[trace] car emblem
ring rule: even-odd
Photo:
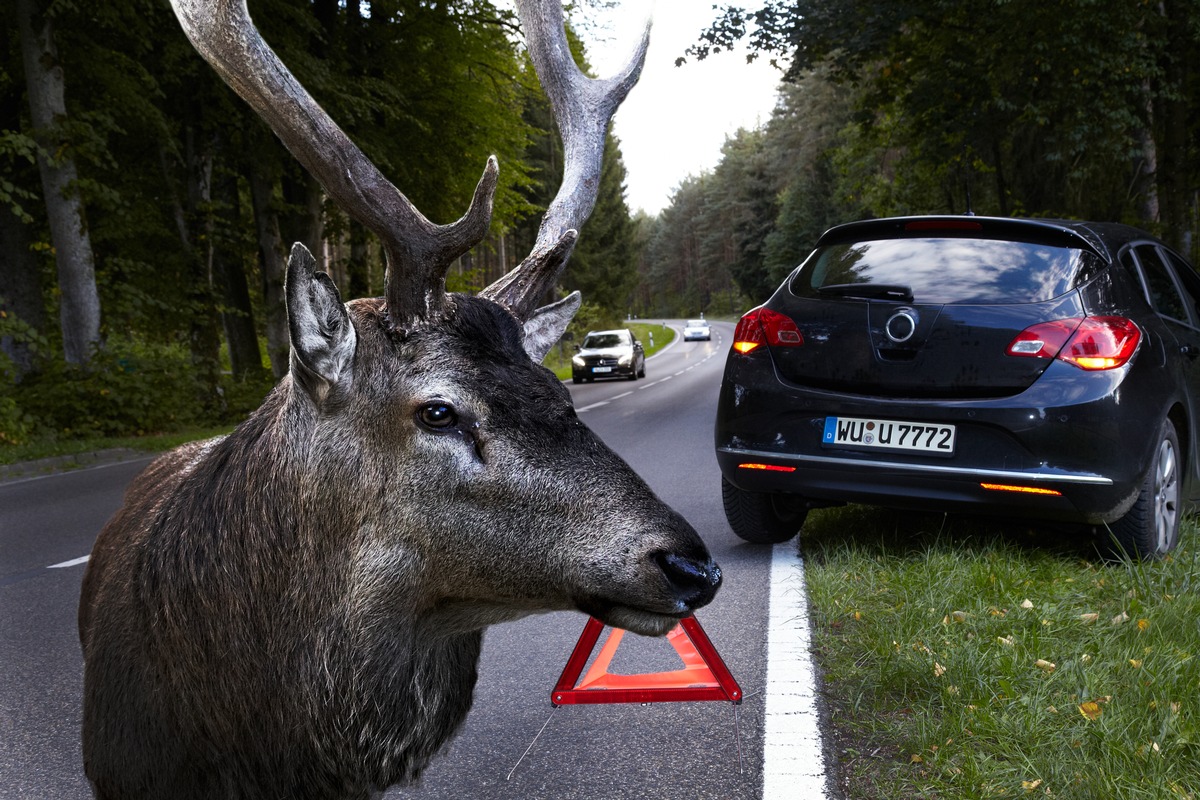
[[[907,341],[914,335],[917,325],[917,316],[914,310],[906,308],[896,311],[887,321],[884,329],[888,338],[893,342],[899,344]]]

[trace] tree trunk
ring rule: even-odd
[[[212,267],[214,287],[221,300],[220,315],[229,353],[232,375],[237,380],[259,380],[263,374],[262,361],[244,267],[235,244],[238,221],[238,191],[236,175],[223,170],[217,182],[217,199],[219,204],[215,218],[220,230],[215,230],[213,238]]]
[[[193,370],[198,382],[199,402],[208,413],[224,411],[220,385],[220,337],[218,331],[217,296],[213,289],[212,269],[213,249],[212,182],[216,140],[199,133],[204,139],[197,150],[194,129],[189,128],[186,133],[186,152],[188,217],[201,234],[199,243],[193,234],[189,263],[191,270],[188,282],[190,313],[189,340]]]
[[[1151,83],[1147,80],[1143,82],[1142,88],[1145,98],[1146,123],[1138,133],[1143,157],[1135,164],[1131,191],[1140,198],[1138,205],[1140,219],[1145,223],[1157,223],[1161,217],[1156,184],[1158,169],[1157,145],[1153,133],[1155,114]]]
[[[323,219],[323,191],[318,181],[294,162],[285,167],[282,181],[283,199],[288,208],[288,213],[281,222],[285,244],[290,248],[291,244],[298,241],[304,244],[315,258],[318,271],[327,272],[325,249],[323,245],[324,230]]]
[[[370,283],[368,253],[370,234],[365,227],[350,217],[348,229],[350,251],[347,267],[348,284],[345,288],[348,299],[355,299],[370,296]]]
[[[51,19],[35,7],[35,0],[17,0],[16,5],[32,122],[39,147],[38,162],[51,236],[55,252],[60,296],[60,318],[65,359],[72,364],[85,364],[100,341],[100,303],[96,283],[93,253],[85,221],[83,204],[76,191],[77,173],[65,135],[66,110],[64,96],[64,76],[57,56]]]
[[[26,225],[7,207],[0,206],[0,314],[14,317],[37,333],[41,332],[45,323],[38,259],[30,249],[31,242]],[[33,368],[34,354],[30,344],[19,337],[0,336],[0,350],[12,360],[16,367],[18,379]]]
[[[285,253],[280,231],[279,217],[274,200],[275,181],[264,163],[264,159],[252,159],[248,165],[246,177],[250,186],[263,285],[263,296],[268,355],[274,377],[278,380],[288,373],[289,366],[290,342],[285,301]]]
[[[1187,180],[1188,122],[1190,99],[1186,93],[1189,75],[1191,46],[1186,25],[1186,16],[1174,2],[1163,2],[1159,8],[1166,19],[1166,46],[1162,48],[1159,62],[1162,84],[1155,99],[1157,146],[1156,188],[1165,240],[1174,248],[1184,251],[1188,228],[1188,209],[1191,198]]]

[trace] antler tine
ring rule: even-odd
[[[552,107],[564,146],[564,177],[559,190],[543,218],[534,247],[523,262],[480,294],[505,306],[520,319],[528,319],[546,292],[552,289],[572,251],[579,230],[590,215],[597,197],[607,129],[612,116],[640,76],[649,42],[650,23],[626,66],[610,79],[589,79],[579,70],[572,58],[563,23],[562,4],[557,0],[516,0],[517,11],[533,64]]]
[[[369,160],[304,89],[262,39],[250,18],[244,0],[172,0],[173,9],[191,43],[229,86],[262,117],[301,164],[314,175],[340,207],[381,238],[387,255],[386,301],[393,326],[400,328],[414,327],[440,317],[446,304],[445,275],[452,262],[484,238],[490,225],[498,169],[494,157],[489,159],[467,213],[455,223],[440,226],[429,221]]]

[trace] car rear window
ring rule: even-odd
[[[1068,292],[1100,262],[1094,254],[1080,249],[1005,240],[949,237],[945,238],[907,238],[865,241],[817,247],[791,280],[790,291],[801,297],[841,297],[901,299],[908,302],[943,304],[990,304],[1043,302]]]

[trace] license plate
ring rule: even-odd
[[[605,367],[593,367],[593,373],[608,373],[612,372],[612,367],[603,366]]]
[[[952,425],[935,423],[839,417],[826,417],[822,444],[833,447],[868,448],[951,455],[954,451],[956,428]]]

